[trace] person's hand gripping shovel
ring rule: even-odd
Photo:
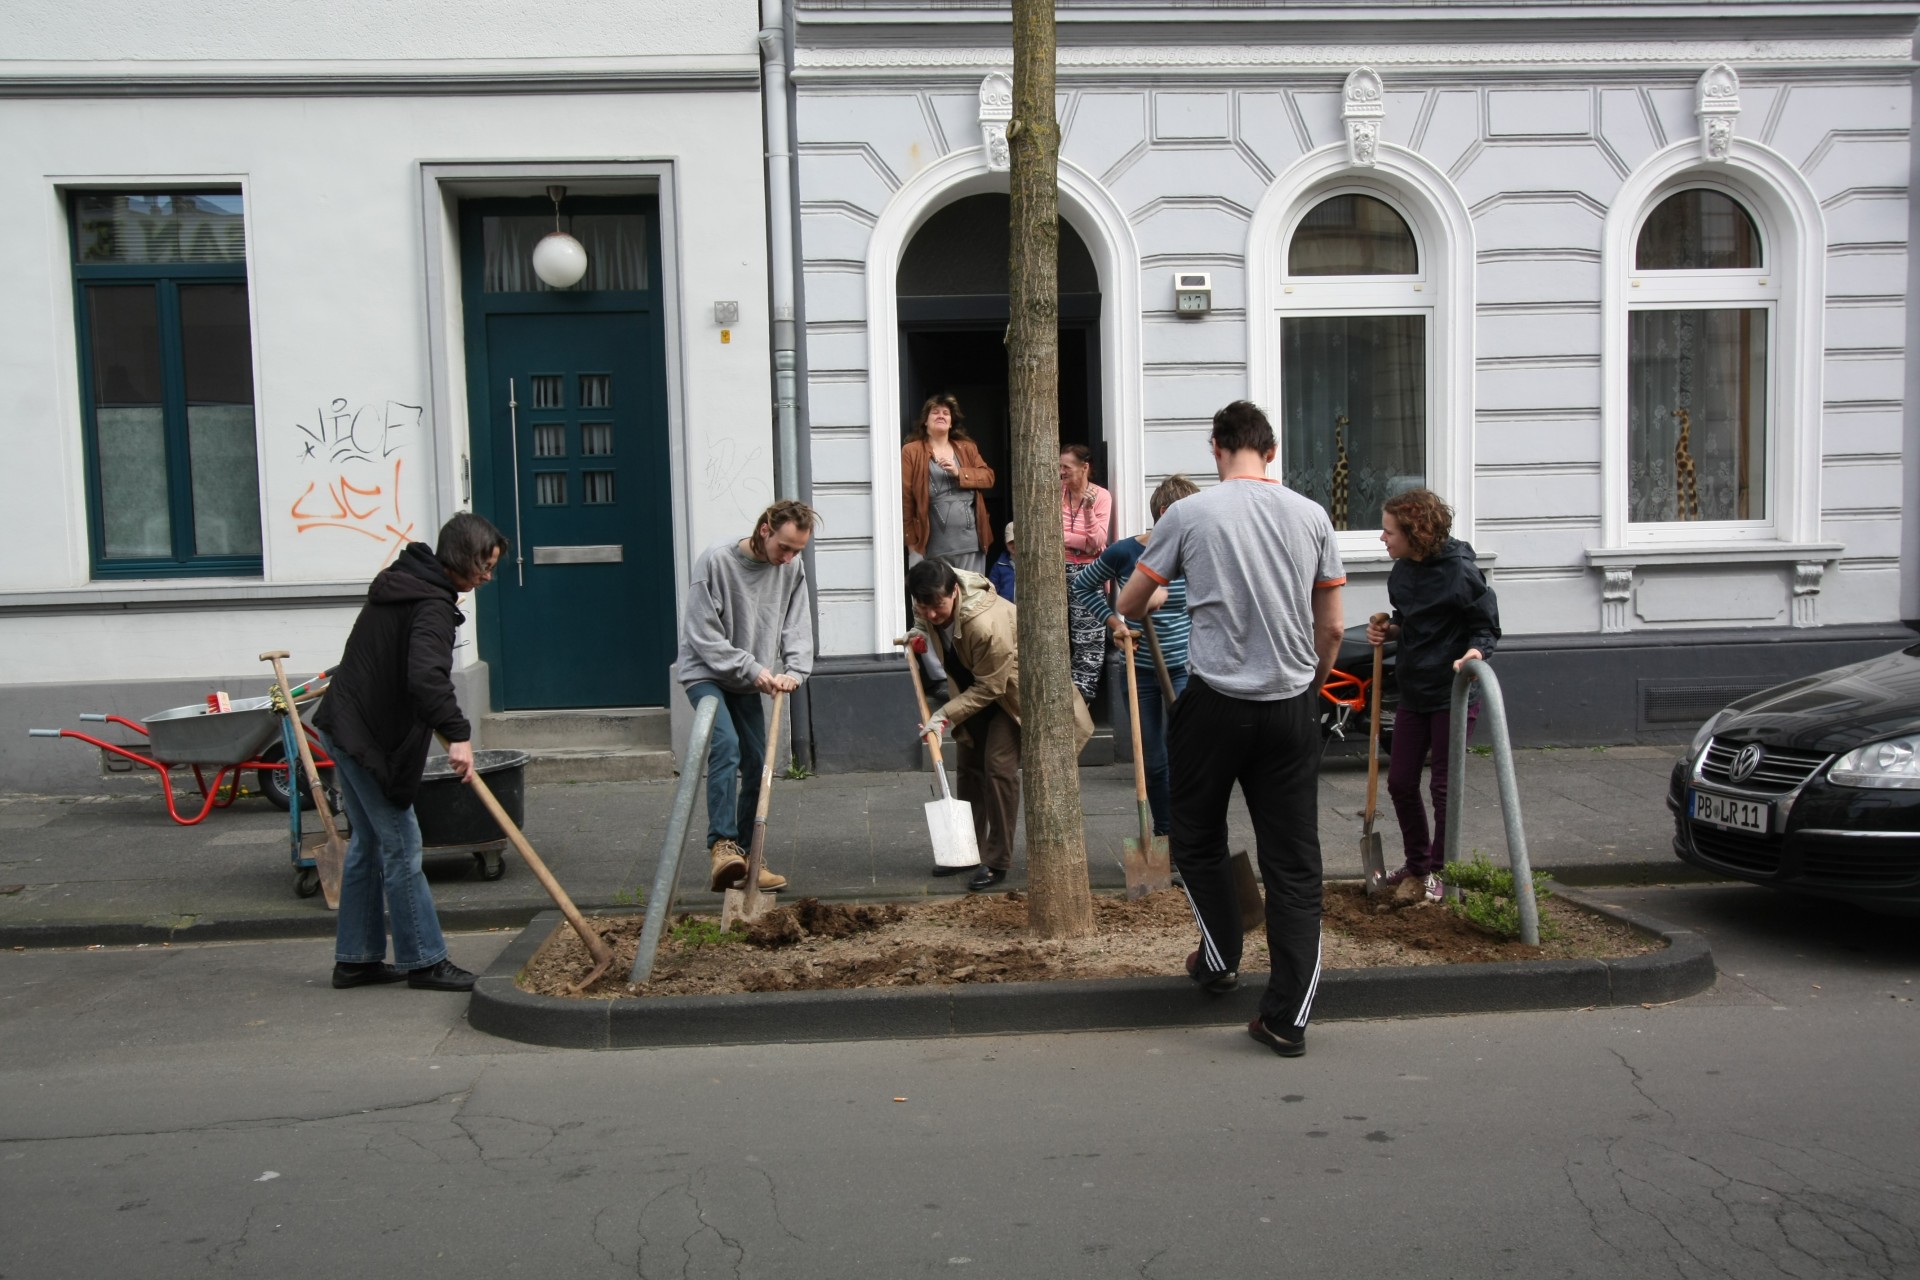
[[[1383,678],[1383,641],[1373,644],[1373,668],[1370,686],[1368,777],[1367,795],[1360,846],[1360,854],[1367,895],[1376,896],[1383,891],[1385,874],[1382,835],[1374,829],[1377,806],[1379,762],[1380,703]],[[1370,634],[1383,632],[1390,619],[1389,614],[1377,613],[1370,618]]]
[[[935,860],[934,875],[950,875],[971,870],[979,865],[980,858],[970,802],[956,799],[950,793],[941,752],[939,726],[928,723],[930,713],[920,674],[919,653],[915,646],[918,632],[896,639],[895,644],[901,646],[912,678],[924,741],[930,751],[938,779],[937,798],[924,804]]]
[[[1138,683],[1134,659],[1135,639],[1131,629],[1123,629],[1115,636],[1124,652],[1131,724],[1133,765],[1139,826],[1138,838],[1126,838],[1123,843],[1123,865],[1128,899],[1136,899],[1171,887],[1171,869],[1167,837],[1153,835],[1146,785],[1146,776],[1139,708]]]

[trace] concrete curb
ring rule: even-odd
[[[555,1047],[603,1049],[864,1040],[1246,1024],[1257,1013],[1260,985],[1251,981],[1222,997],[1207,997],[1182,977],[1163,977],[661,998],[652,1000],[578,1000],[523,993],[514,979],[563,918],[551,910],[538,915],[479,978],[469,1004],[470,1025],[502,1038]],[[1583,960],[1333,970],[1323,973],[1314,1004],[1315,1021],[1580,1008],[1665,1002],[1706,990],[1717,974],[1706,939],[1639,913],[1595,902],[1558,886],[1555,893],[1585,908],[1665,939],[1666,949],[1619,961]]]

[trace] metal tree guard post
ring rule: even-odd
[[[680,777],[629,981],[637,984],[649,981],[657,949],[672,911],[683,850],[721,700],[710,696],[699,702],[685,756],[681,762]]]
[[[1491,732],[1500,802],[1521,925],[1522,942],[1531,946],[1539,946],[1538,910],[1527,851],[1503,699],[1498,679],[1488,662],[1474,658],[1464,663],[1455,675],[1450,702],[1450,756],[1453,772],[1450,782],[1444,851],[1445,863],[1459,862],[1460,829],[1464,795],[1464,762],[1467,757],[1467,698],[1473,683],[1479,681]]]

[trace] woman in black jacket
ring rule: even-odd
[[[457,702],[450,673],[455,631],[465,619],[456,608],[457,596],[488,581],[508,543],[491,522],[462,511],[442,528],[436,550],[413,542],[374,580],[315,721],[331,753],[352,829],[340,893],[333,986],[340,988],[405,980],[414,988],[457,991],[471,990],[475,976],[450,961],[422,866],[422,842],[413,806],[435,730],[448,739],[450,765],[464,783],[472,774],[471,729]],[[390,928],[395,963],[384,963]]]
[[[1473,547],[1450,536],[1452,511],[1431,489],[1414,488],[1389,499],[1383,508],[1381,540],[1394,562],[1387,584],[1393,619],[1385,626],[1367,628],[1371,645],[1397,638],[1395,665],[1400,700],[1394,717],[1388,787],[1403,836],[1405,864],[1384,878],[1389,887],[1413,878],[1422,882],[1428,900],[1440,900],[1451,742],[1450,703],[1454,674],[1466,660],[1488,658],[1500,637],[1496,598],[1477,565]],[[1420,773],[1431,749],[1430,793],[1435,818],[1430,830],[1420,792]],[[1466,716],[1469,737],[1477,717],[1477,704],[1470,699]]]

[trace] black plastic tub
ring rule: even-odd
[[[444,755],[430,759],[414,804],[424,846],[430,849],[449,846],[458,847],[498,844],[508,838],[474,790],[456,779]],[[524,826],[526,752],[511,750],[485,750],[474,753],[475,766],[515,826]]]

